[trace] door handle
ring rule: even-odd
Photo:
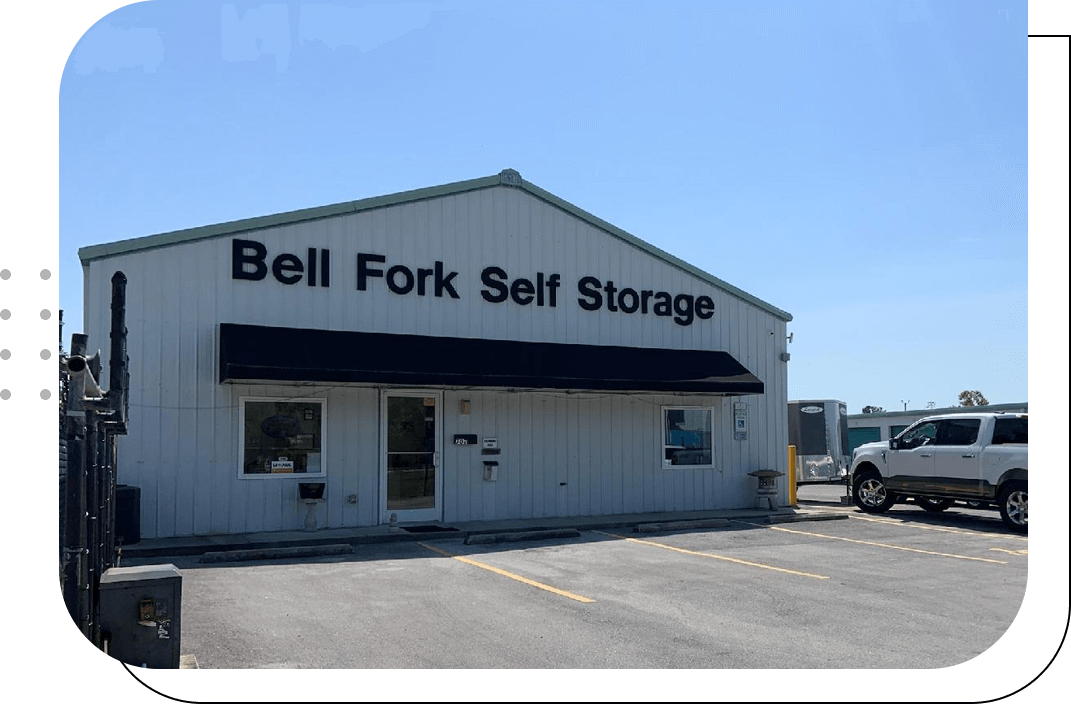
[[[926,458],[933,457],[933,454],[931,453],[920,453],[920,457]]]
[[[961,458],[966,458],[971,459],[969,458],[974,458],[977,456],[974,454],[965,454],[961,456],[963,457]]]

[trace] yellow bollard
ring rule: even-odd
[[[796,509],[797,505],[796,467],[796,447],[790,444],[788,448],[788,505]]]

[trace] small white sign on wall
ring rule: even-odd
[[[740,402],[734,403],[734,426],[733,430],[734,434],[734,440],[742,441],[747,439],[748,433],[748,408],[746,403]]]
[[[497,449],[498,447],[497,438],[484,438],[482,445],[484,449]]]

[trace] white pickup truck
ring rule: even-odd
[[[854,503],[864,512],[877,513],[886,511],[899,499],[912,496],[922,508],[932,512],[944,511],[955,499],[973,502],[996,503],[1006,526],[1015,532],[1026,533],[1028,525],[1027,507],[1028,485],[1027,463],[1028,451],[1028,415],[1024,414],[979,412],[938,415],[921,419],[890,440],[861,445],[853,451],[850,481]]]

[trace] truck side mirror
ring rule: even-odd
[[[891,438],[889,441],[889,450],[896,450],[900,449],[900,441],[896,438]]]

